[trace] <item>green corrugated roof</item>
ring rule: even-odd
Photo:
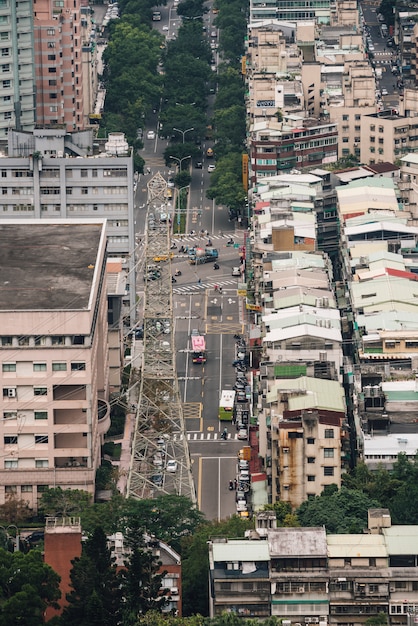
[[[277,379],[272,387],[271,391],[267,395],[267,402],[272,402],[276,401],[278,392],[283,391],[301,390],[307,393],[293,397],[290,396],[288,402],[289,410],[299,410],[313,408],[344,412],[345,408],[344,392],[342,386],[338,381],[325,380],[304,376],[294,379]]]

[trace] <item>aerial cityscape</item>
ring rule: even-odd
[[[0,0],[1,77],[0,110],[0,340],[1,362],[0,559],[3,573],[0,624],[71,626],[236,626],[256,620],[268,626],[412,626],[418,623],[418,221],[418,4],[399,0],[167,0],[158,6],[149,0]]]

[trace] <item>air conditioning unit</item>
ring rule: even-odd
[[[179,594],[179,592],[177,587],[174,587],[170,589],[170,593],[173,597],[174,596]]]
[[[303,593],[305,592],[305,588],[302,586],[298,588],[298,593]]]
[[[7,392],[7,396],[11,398],[17,397],[16,396],[16,388],[8,388]]]

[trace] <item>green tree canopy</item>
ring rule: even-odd
[[[40,551],[34,550],[25,555],[20,552],[10,553],[0,548],[0,626],[10,626],[16,624],[23,624],[27,626],[41,626],[44,622],[44,613],[48,607],[58,608],[57,601],[61,595],[59,588],[60,577],[44,562]]]
[[[63,626],[118,626],[120,622],[120,614],[122,598],[115,560],[107,546],[107,537],[101,528],[97,528],[89,539],[83,544],[81,557],[74,560],[70,576],[71,580],[72,590],[67,596],[68,604],[65,608],[61,617]]]
[[[334,490],[326,490],[320,495],[305,501],[297,510],[297,516],[302,526],[325,526],[328,533],[362,533],[363,529],[367,528],[368,518],[368,508],[380,508],[380,503],[372,499],[362,491],[350,489],[343,487],[339,490],[335,486]]]

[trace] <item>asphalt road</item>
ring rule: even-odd
[[[234,491],[229,491],[228,482],[236,476],[237,453],[245,442],[238,441],[235,426],[228,424],[228,441],[220,440],[221,427],[218,418],[218,407],[221,389],[232,388],[235,381],[235,371],[232,365],[235,355],[235,341],[233,335],[244,330],[244,312],[242,299],[237,296],[237,286],[240,279],[232,276],[232,268],[240,265],[239,248],[226,246],[227,240],[231,235],[240,247],[244,241],[244,231],[236,230],[234,222],[229,222],[227,208],[217,206],[215,202],[206,198],[206,191],[210,183],[210,175],[207,170],[208,162],[204,154],[212,142],[204,141],[202,145],[202,169],[190,169],[192,175],[187,212],[187,235],[173,238],[177,246],[173,251],[172,274],[177,268],[181,273],[173,287],[174,326],[177,370],[199,507],[208,519],[223,519],[236,512]],[[146,220],[147,182],[159,171],[167,181],[175,171],[166,167],[162,156],[168,144],[167,140],[158,137],[158,111],[149,118],[144,133],[144,147],[141,154],[145,160],[145,174],[138,177],[135,193],[135,232],[139,243],[136,253],[138,258],[143,251]],[[214,270],[213,263],[195,266],[189,264],[187,255],[179,252],[180,246],[205,245],[208,237],[199,235],[201,230],[209,232],[212,243],[219,253],[219,270]],[[203,365],[193,364],[190,352],[190,333],[195,327],[206,336],[207,362]],[[168,37],[174,36],[179,23],[172,2],[167,7],[161,6],[162,20],[152,24]],[[146,140],[146,132],[151,129],[156,131],[156,140]],[[213,16],[211,12],[204,18],[209,33]],[[138,292],[143,289],[142,274],[138,274]],[[169,204],[168,209],[175,223],[173,204]],[[209,113],[213,105],[213,95],[209,102]],[[222,287],[222,293],[214,289],[216,285]]]

